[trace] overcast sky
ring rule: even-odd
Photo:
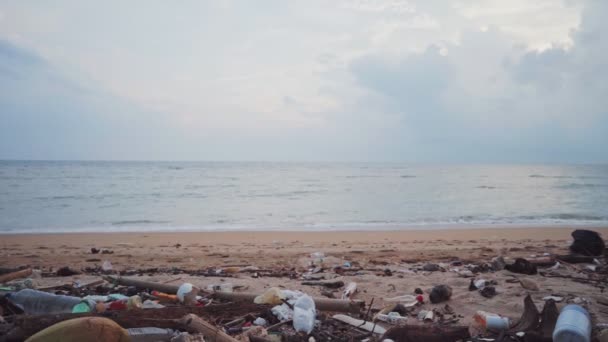
[[[608,162],[608,20],[608,1],[556,0],[455,0],[215,1],[5,1],[0,2],[0,159],[207,160],[364,161],[452,162]]]

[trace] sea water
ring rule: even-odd
[[[427,165],[415,164],[223,162],[113,162],[91,161],[0,161],[0,232],[61,232],[257,230],[429,229],[433,228],[556,225],[608,225],[608,165]]]

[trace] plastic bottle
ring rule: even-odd
[[[378,320],[379,320],[393,324],[406,323],[407,321],[407,317],[402,316],[397,312],[390,312],[387,314],[378,314],[377,316]]]
[[[159,341],[168,341],[176,335],[175,331],[171,329],[151,327],[144,327],[142,328],[131,328],[127,329],[128,334],[131,342]]]
[[[177,296],[172,294],[168,294],[161,292],[156,291],[152,291],[152,293],[151,294],[156,297],[160,300],[167,302],[174,302],[178,301],[178,297]]]
[[[469,328],[470,336],[477,336],[483,333],[487,330],[498,332],[506,330],[510,327],[510,320],[506,317],[502,317],[496,314],[483,311],[477,311],[477,313],[473,316],[473,320]]]
[[[385,303],[386,302],[395,302],[402,303],[407,307],[415,306],[419,301],[416,296],[410,295],[401,295],[403,296],[399,296],[390,298],[384,298]]]
[[[16,293],[12,293],[6,296],[12,303],[22,308],[26,314],[32,314],[63,313],[71,313],[74,307],[82,302],[82,299],[78,297],[58,295],[52,294],[45,292],[29,289],[25,289]]]
[[[316,315],[315,304],[313,300],[309,295],[303,295],[297,299],[294,305],[294,309],[293,324],[294,329],[299,332],[305,332],[308,334],[313,331]]]
[[[566,306],[562,309],[557,321],[553,334],[553,341],[558,342],[590,342],[591,326],[589,314],[584,308],[578,305],[571,304]]]

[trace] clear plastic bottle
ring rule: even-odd
[[[390,312],[387,314],[378,314],[377,316],[378,320],[393,324],[402,324],[406,323],[408,318],[400,315],[398,312]]]
[[[566,306],[562,309],[557,321],[553,334],[553,341],[558,342],[590,342],[591,326],[589,314],[584,308],[578,305],[571,304]]]
[[[51,294],[50,293],[29,289],[25,289],[7,296],[10,302],[18,306],[23,309],[25,313],[30,314],[64,313],[71,313],[74,307],[83,301],[81,298],[77,297]]]
[[[293,327],[296,331],[300,331],[305,332],[308,334],[313,330],[316,317],[316,311],[315,304],[313,300],[309,295],[303,295],[297,299],[294,305]]]

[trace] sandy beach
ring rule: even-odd
[[[392,263],[402,260],[444,261],[456,258],[476,260],[501,255],[515,257],[546,253],[566,253],[570,241],[572,229],[560,227],[524,227],[520,228],[408,230],[400,231],[338,231],[316,232],[286,231],[191,232],[101,233],[15,234],[0,235],[0,265],[7,267],[26,265],[43,268],[70,265],[74,267],[90,266],[91,247],[111,249],[115,254],[102,255],[120,269],[132,267],[207,267],[231,264],[254,264],[261,267],[296,267],[298,258],[319,251],[346,260],[355,258],[368,260],[375,259]],[[608,235],[608,227],[587,227],[604,235]]]
[[[587,301],[595,322],[608,323],[608,308],[595,302],[604,295],[599,287],[558,278],[513,273],[505,270],[477,274],[475,279],[495,280],[497,295],[492,298],[484,298],[476,291],[468,291],[470,279],[458,274],[450,263],[458,259],[464,264],[489,262],[494,257],[502,255],[509,264],[517,257],[534,258],[545,254],[567,254],[573,228],[507,228],[501,229],[472,229],[411,231],[305,232],[220,232],[190,233],[98,233],[1,235],[0,267],[30,266],[50,273],[65,265],[77,270],[98,266],[105,261],[110,261],[115,271],[123,271],[154,268],[175,268],[182,270],[253,266],[262,270],[293,271],[301,275],[309,269],[310,253],[321,252],[325,254],[324,262],[325,272],[318,274],[326,279],[357,283],[359,291],[355,297],[369,303],[374,298],[374,308],[379,309],[388,304],[384,299],[405,294],[413,294],[416,287],[428,292],[434,285],[447,284],[453,288],[453,297],[447,302],[434,305],[427,302],[425,308],[443,307],[446,303],[453,307],[463,323],[467,324],[478,309],[494,312],[516,319],[521,315],[525,295],[529,292],[541,310],[544,296],[557,295],[566,298],[559,306],[573,300]],[[179,272],[175,274],[145,272],[138,276],[142,279],[179,284],[187,281],[204,288],[210,284],[231,283],[241,291],[260,293],[273,286],[302,291],[315,296],[322,296],[323,289],[318,286],[301,285],[301,279],[273,276],[254,278],[251,273],[238,273],[225,277],[201,277]],[[46,277],[37,280],[39,286],[50,286],[68,283],[76,279],[84,282],[99,279],[99,275],[85,274],[68,277]],[[360,266],[361,271],[354,274],[338,275],[331,268],[345,262]],[[539,286],[537,291],[524,289],[514,278],[527,278]],[[557,272],[580,273],[584,265],[563,265]],[[433,272],[421,270],[422,265],[430,262],[439,264],[443,270]],[[114,254],[91,254],[91,248],[108,249]],[[608,227],[594,227],[596,231],[608,237]],[[339,297],[341,293],[337,289],[334,294]]]

